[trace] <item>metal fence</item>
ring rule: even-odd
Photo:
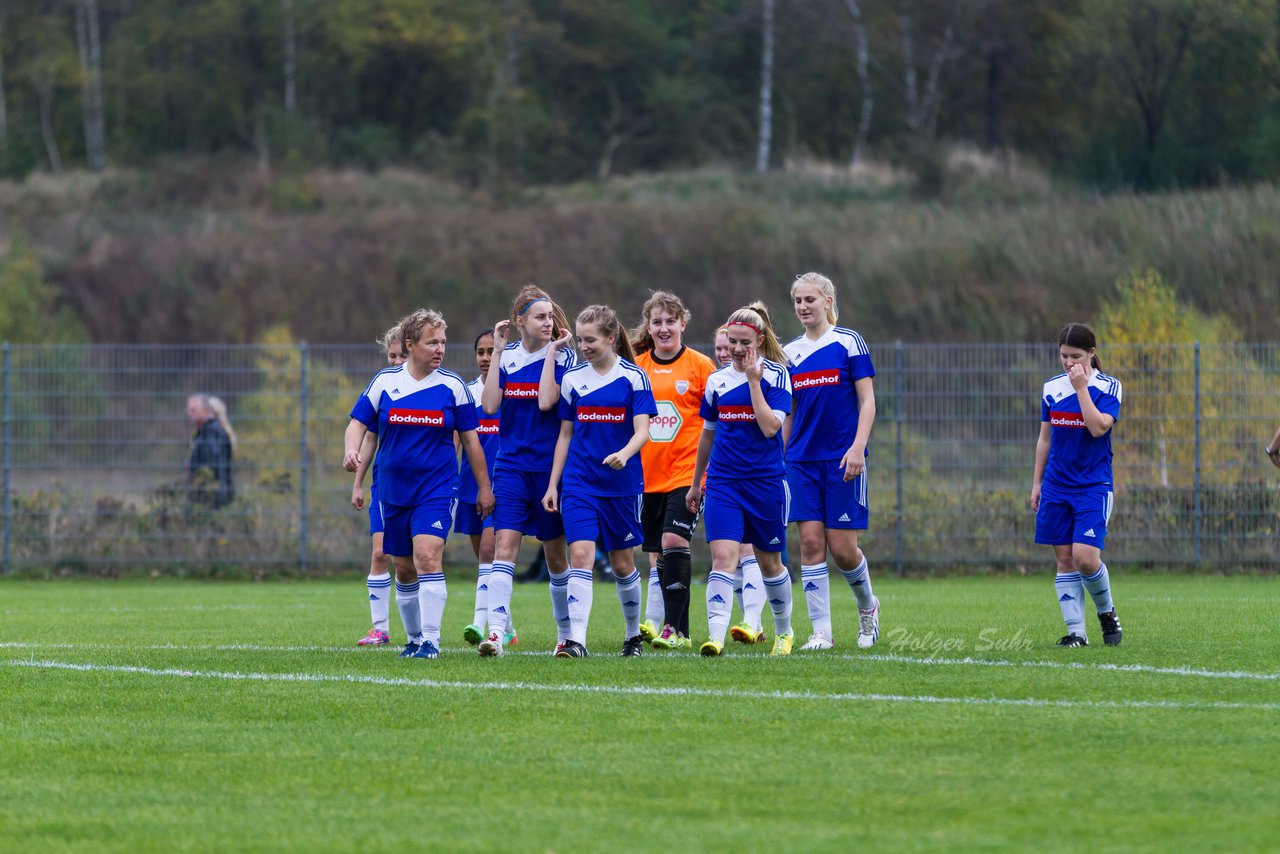
[[[343,433],[353,401],[382,363],[372,346],[53,346],[3,345],[3,572],[114,572],[144,568],[174,574],[313,572],[364,566],[368,560],[367,518],[350,507],[351,476],[340,469]],[[899,570],[953,566],[1044,566],[1049,550],[1033,545],[1034,517],[1028,505],[1042,382],[1059,371],[1055,347],[1043,345],[886,345],[873,346],[878,412],[869,462],[872,523],[862,542],[874,563]],[[1107,555],[1112,562],[1221,567],[1273,566],[1280,535],[1279,475],[1261,452],[1277,422],[1277,344],[1107,348],[1103,368],[1124,382],[1124,408],[1113,436],[1117,484]],[[183,401],[197,391],[227,400],[237,435],[235,502],[217,510],[188,502],[182,481],[190,436]],[[476,373],[468,347],[451,348],[445,366],[468,376]],[[446,558],[470,563],[470,545],[454,537]]]

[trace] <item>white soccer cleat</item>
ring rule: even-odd
[[[879,627],[879,601],[877,597],[872,609],[866,610],[859,610],[859,622],[860,626],[857,641],[857,646],[864,649],[872,647],[878,641]]]
[[[825,633],[820,631],[815,631],[806,642],[805,644],[800,647],[801,651],[812,650],[829,650],[833,648],[833,641],[831,637]]]
[[[486,639],[479,644],[477,648],[479,655],[483,657],[491,657],[504,655],[505,651],[503,642],[504,638],[503,633],[498,631],[491,631]]]

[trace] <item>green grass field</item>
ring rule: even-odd
[[[588,660],[557,660],[545,654],[555,640],[545,585],[517,585],[514,607],[522,654],[481,660],[459,638],[470,615],[472,584],[451,582],[444,653],[438,661],[400,660],[391,649],[357,650],[368,617],[363,583],[11,582],[0,584],[0,851],[145,850],[577,851],[1079,849],[1275,850],[1280,698],[1276,632],[1280,579],[1134,575],[1112,570],[1125,644],[1104,648],[1094,621],[1088,649],[1056,649],[1062,628],[1049,578],[875,579],[883,604],[881,642],[870,652],[854,648],[853,595],[835,582],[837,649],[771,660],[765,648],[737,648],[721,659],[650,653],[640,660],[618,659],[622,618],[612,589],[598,584]],[[798,587],[796,632],[802,642],[809,629]],[[706,623],[695,600],[695,639]]]

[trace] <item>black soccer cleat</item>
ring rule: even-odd
[[[625,640],[621,651],[621,657],[641,657],[643,650],[643,637],[639,634]]]
[[[1068,634],[1060,639],[1056,645],[1062,647],[1081,647],[1088,646],[1088,642],[1086,638],[1073,634]]]
[[[1115,646],[1120,645],[1123,634],[1122,629],[1115,612],[1114,608],[1106,613],[1099,613],[1098,618],[1100,623],[1104,644],[1110,646]]]
[[[567,640],[562,647],[555,653],[555,657],[572,658],[585,658],[588,654],[585,646],[573,640]]]

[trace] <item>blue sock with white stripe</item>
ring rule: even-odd
[[[370,574],[367,579],[368,598],[371,615],[372,627],[385,632],[389,630],[389,610],[391,594],[391,577],[389,573]]]
[[[410,584],[406,584],[396,581],[396,601],[405,629],[408,643],[420,643],[422,638],[421,629],[421,620],[419,600],[419,583],[416,579]]]
[[[418,574],[421,625],[423,636],[439,648],[441,639],[441,624],[447,597],[447,589],[443,572]]]
[[[775,634],[781,635],[791,633],[792,595],[791,578],[788,570],[784,566],[782,574],[773,578],[763,578],[765,592],[774,615]]]
[[[1068,634],[1073,634],[1087,639],[1084,618],[1083,598],[1085,593],[1082,576],[1077,572],[1055,574],[1055,590]]]
[[[591,569],[582,569],[570,568],[567,586],[567,605],[569,620],[570,638],[580,644],[586,645],[588,626],[593,599],[593,575]]]
[[[662,585],[660,578],[661,574],[657,565],[649,569],[648,577],[647,594],[645,609],[645,619],[651,621],[660,631],[666,619]],[[629,634],[629,638],[635,634]]]
[[[495,561],[491,566],[488,578],[487,602],[488,606],[486,635],[496,632],[501,636],[507,629],[510,622],[509,614],[514,574],[514,563]]]
[[[570,621],[567,601],[568,595],[568,588],[569,570],[567,569],[560,573],[550,573],[549,587],[553,613],[557,634],[557,643],[562,642],[570,637]]]
[[[867,559],[864,552],[862,560],[853,570],[841,570],[842,575],[853,591],[860,610],[868,611],[875,607],[876,600],[872,590]]]
[[[487,621],[488,607],[488,578],[491,568],[491,564],[487,563],[478,564],[478,572],[473,617],[473,624],[483,629]]]
[[[729,625],[732,604],[733,577],[723,572],[713,571],[709,573],[706,593],[709,639],[723,644]]]
[[[1114,607],[1110,590],[1109,573],[1105,563],[1101,563],[1097,571],[1091,575],[1082,575],[1083,586],[1092,598],[1098,614],[1104,614],[1112,611]]]
[[[828,639],[832,638],[832,628],[830,612],[830,583],[828,566],[826,562],[815,565],[802,565],[802,584],[813,632],[824,634]]]
[[[623,578],[615,576],[617,592],[622,608],[625,624],[625,638],[629,639],[639,635],[640,609],[640,575],[639,570],[633,570],[631,574]]]
[[[763,611],[766,603],[766,597],[763,578],[757,559],[752,554],[740,560],[739,567],[742,574],[742,600],[741,604],[744,623],[757,630],[761,628]]]

